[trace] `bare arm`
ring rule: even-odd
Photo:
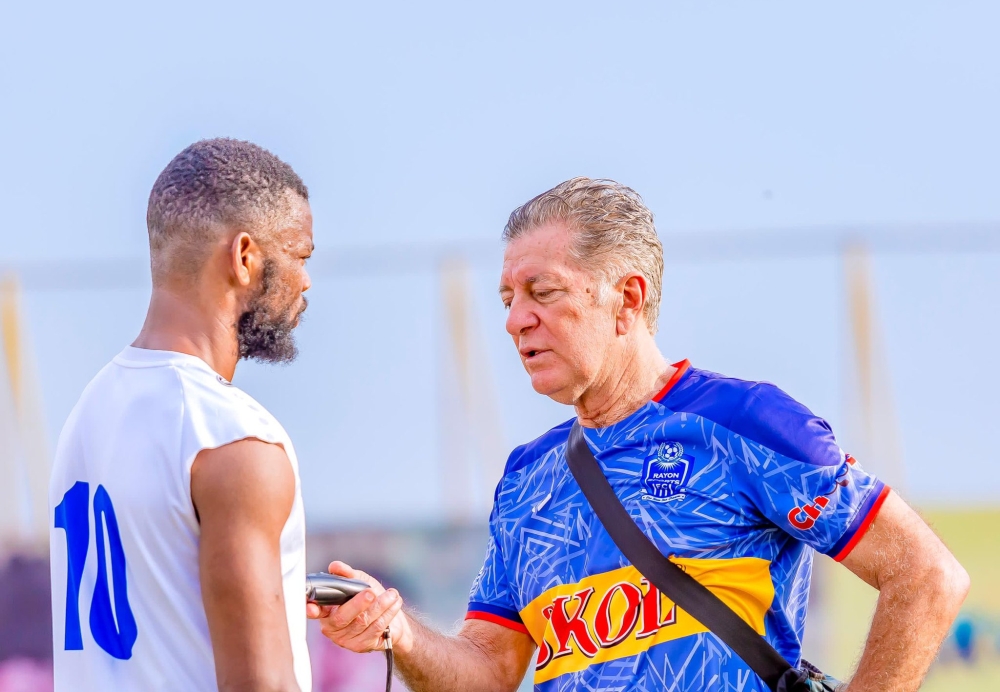
[[[490,622],[467,620],[457,636],[447,637],[410,618],[406,618],[412,633],[412,642],[408,648],[398,652],[397,659],[401,677],[412,692],[513,692],[520,685],[535,650],[535,644],[528,635]]]
[[[191,491],[201,526],[199,557],[202,594],[214,652],[219,692],[290,692],[299,690],[294,674],[291,644],[284,602],[280,558],[280,535],[294,502],[295,478],[286,454],[280,446],[249,439],[199,453],[192,467]]]
[[[322,632],[335,644],[354,651],[365,652],[382,648],[381,633],[387,626],[391,627],[398,674],[412,692],[515,692],[523,678],[535,649],[534,641],[526,634],[492,623],[474,620],[467,621],[456,636],[451,637],[438,633],[401,610],[402,601],[394,590],[385,591],[374,579],[339,562],[330,564],[330,573],[369,581],[373,587],[340,607],[322,608],[309,604],[309,617],[322,619]]]
[[[867,533],[842,563],[853,572],[880,592],[870,631],[856,672],[848,686],[849,692],[910,692],[918,689],[969,589],[969,578],[967,573],[923,520],[895,493],[891,492]]]

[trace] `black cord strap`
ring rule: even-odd
[[[394,659],[391,632],[389,628],[386,628],[382,635],[384,642],[387,671],[386,684],[386,692],[391,692],[392,678],[394,670]]]
[[[567,463],[574,477],[600,521],[616,545],[637,570],[657,588],[721,639],[773,690],[798,690],[803,675],[796,670],[757,632],[712,592],[665,557],[634,522],[618,498],[589,447],[580,424],[575,422],[570,431],[566,454]]]

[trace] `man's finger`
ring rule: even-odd
[[[349,565],[341,561],[335,561],[330,563],[328,569],[330,574],[343,577],[362,580],[370,583],[372,579],[369,575],[359,570],[355,570]]]
[[[380,621],[385,613],[394,607],[398,610],[401,600],[398,593],[394,589],[385,592],[374,601],[367,609],[360,613],[347,625],[343,629],[343,636],[347,639],[360,640],[364,632],[369,629],[372,624]]]
[[[371,576],[363,571],[354,569],[345,563],[338,561],[330,562],[329,568],[329,573],[334,575],[362,581],[368,583],[378,596],[385,591],[384,587],[375,579]]]
[[[398,614],[402,608],[403,604],[402,599],[397,597],[381,614],[374,618],[365,630],[352,640],[355,645],[359,645],[369,649],[381,649],[385,647],[382,641],[383,633]]]
[[[337,630],[342,630],[346,628],[376,602],[377,596],[372,589],[366,589],[332,611],[328,619],[332,627]]]
[[[320,619],[329,617],[333,607],[331,606],[321,606],[315,603],[307,602],[306,607],[306,614],[309,619]]]

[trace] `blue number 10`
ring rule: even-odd
[[[105,652],[118,659],[130,659],[137,636],[137,626],[127,598],[126,563],[119,529],[111,499],[103,485],[99,485],[94,495],[93,508],[98,572],[90,610],[89,623],[94,640]],[[89,483],[78,481],[65,494],[61,502],[55,509],[55,527],[65,529],[67,545],[67,582],[65,632],[65,650],[82,650],[83,646],[79,607],[80,588],[89,546]],[[114,606],[113,610],[107,560],[105,554],[105,527],[107,532],[111,566],[111,578],[114,588]]]

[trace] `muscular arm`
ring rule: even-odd
[[[388,625],[392,632],[397,672],[412,692],[515,692],[523,678],[535,649],[534,641],[526,634],[484,621],[468,620],[456,637],[445,636],[424,625],[411,615],[401,611],[402,602],[395,590],[386,590],[368,575],[335,561],[329,568],[332,574],[368,581],[373,587],[340,607],[322,608],[310,603],[308,610],[309,617],[321,620],[323,634],[336,644],[353,651],[364,652],[382,648],[381,634]]]
[[[202,594],[214,652],[219,692],[290,692],[299,690],[294,675],[291,645],[284,602],[280,556],[280,534],[294,503],[295,479],[286,454],[280,446],[249,439],[199,453],[191,469],[191,492],[201,527],[199,558]]]
[[[867,533],[842,563],[853,572],[880,592],[870,631],[856,672],[848,686],[849,692],[910,692],[918,689],[968,591],[970,577],[923,520],[895,494],[891,492]]]

